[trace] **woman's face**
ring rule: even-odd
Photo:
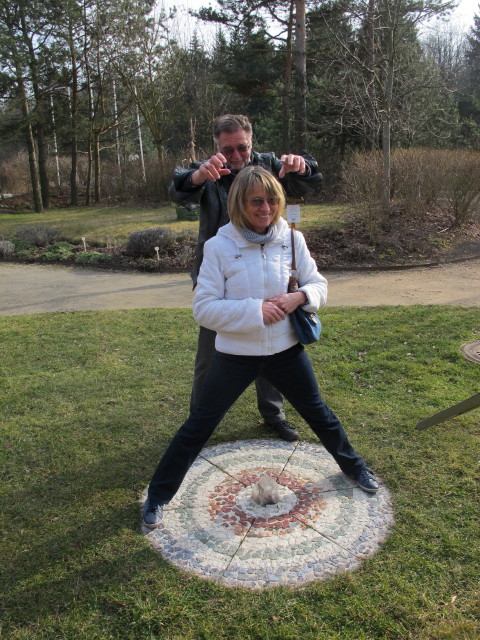
[[[263,186],[259,185],[248,194],[245,203],[245,224],[247,228],[261,234],[266,233],[269,226],[276,215],[279,207],[278,198],[266,192]]]

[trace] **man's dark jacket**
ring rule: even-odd
[[[219,228],[229,222],[227,207],[228,192],[235,176],[236,172],[223,176],[216,182],[206,181],[202,184],[197,186],[191,184],[191,176],[201,163],[193,161],[187,169],[177,166],[174,172],[169,191],[172,200],[191,210],[200,205],[200,217],[198,241],[194,266],[191,273],[192,280],[195,287],[198,274],[203,258],[203,246],[205,242],[216,234]],[[318,192],[324,179],[318,171],[318,163],[306,152],[300,154],[306,159],[306,174],[301,176],[293,172],[287,173],[280,181],[288,197],[293,198],[301,198],[308,194]],[[262,166],[278,177],[283,164],[273,153],[258,153],[253,150],[249,164]]]

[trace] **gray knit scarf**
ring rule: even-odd
[[[251,230],[246,228],[242,228],[238,229],[240,233],[248,242],[256,244],[267,244],[273,241],[277,237],[278,233],[278,229],[276,225],[272,225],[274,226],[270,226],[268,232],[265,234],[259,234]]]

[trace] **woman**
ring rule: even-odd
[[[354,451],[338,419],[321,398],[311,363],[293,331],[288,315],[300,305],[307,311],[315,311],[326,302],[327,282],[318,272],[314,261],[308,251],[302,234],[295,232],[295,244],[299,291],[287,293],[292,257],[290,229],[281,215],[285,202],[283,190],[277,179],[263,167],[249,166],[239,172],[233,183],[228,196],[229,223],[220,229],[215,237],[207,241],[193,304],[194,317],[197,323],[217,332],[215,356],[204,386],[199,405],[179,429],[161,460],[150,483],[143,516],[145,525],[152,529],[160,524],[164,506],[175,495],[191,465],[231,405],[260,374],[275,386],[289,401],[310,426],[345,474],[354,479],[359,487],[370,494],[378,491],[378,484],[362,458]]]

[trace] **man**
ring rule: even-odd
[[[203,256],[203,244],[215,235],[220,227],[228,223],[227,198],[230,187],[236,174],[247,165],[262,165],[280,179],[288,198],[300,198],[319,189],[323,180],[315,160],[307,152],[301,155],[285,154],[279,159],[272,153],[256,153],[252,147],[252,126],[246,116],[228,114],[215,118],[213,128],[213,136],[217,152],[204,162],[192,162],[187,170],[179,166],[175,169],[170,189],[172,199],[190,210],[200,205],[200,223],[195,263],[191,275],[195,287]],[[274,429],[281,438],[291,442],[299,438],[295,427],[286,420],[281,394],[263,378],[257,378],[256,383],[258,408],[266,424]],[[190,408],[192,412],[196,408],[215,349],[215,332],[200,326]]]

